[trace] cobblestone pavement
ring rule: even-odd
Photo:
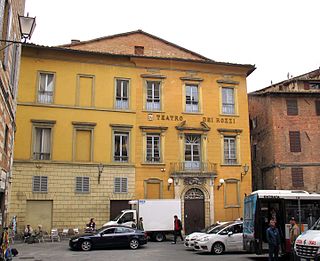
[[[178,242],[175,246],[168,241],[160,243],[151,242],[137,250],[123,249],[94,250],[89,252],[75,251],[70,250],[66,239],[60,242],[50,242],[30,244],[22,243],[17,243],[12,246],[18,250],[19,254],[12,259],[15,261],[21,260],[42,261],[49,260],[77,261],[92,260],[97,261],[101,260],[132,261],[138,260],[155,261],[166,261],[175,260],[194,261],[221,260],[222,259],[226,261],[237,260],[237,261],[246,260],[252,260],[265,261],[267,258],[244,253],[228,253],[221,256],[213,255],[204,253],[200,253],[190,250],[186,250],[182,243]]]

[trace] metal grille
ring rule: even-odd
[[[123,178],[117,177],[114,179],[114,192],[117,193],[127,193],[128,191],[128,182],[127,178]]]
[[[317,252],[319,248],[318,246],[313,246],[301,245],[297,244],[296,247],[296,249],[298,256],[308,258],[313,258],[315,257]]]
[[[76,192],[82,193],[89,192],[90,188],[89,177],[76,177]]]

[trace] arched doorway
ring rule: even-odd
[[[201,190],[196,188],[192,188],[185,193],[184,202],[184,221],[185,233],[188,234],[193,233],[191,232],[199,231],[205,227],[205,219],[204,212],[205,214],[204,197],[205,199],[204,194]]]

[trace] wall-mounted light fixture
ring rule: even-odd
[[[170,178],[168,178],[168,191],[169,191],[172,184],[173,184],[173,180],[170,176]]]
[[[243,167],[242,165],[241,179],[242,180],[244,176],[248,173],[249,169],[249,167],[246,163]]]
[[[10,43],[1,49],[5,49],[11,45],[15,43],[17,44],[26,43],[27,39],[30,39],[35,28],[36,24],[36,18],[34,17],[29,17],[29,14],[26,15],[28,16],[22,16],[18,15],[18,19],[19,25],[20,35],[22,42],[18,41],[10,40],[0,39],[0,42]]]
[[[219,184],[217,186],[218,191],[224,183],[225,182],[223,178],[222,177],[219,181]]]
[[[161,168],[160,170],[161,172],[165,172],[167,170],[165,168]]]
[[[102,163],[99,163],[98,168],[98,184],[100,184],[100,180],[102,172],[103,172],[104,166]]]

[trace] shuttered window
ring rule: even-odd
[[[300,132],[298,131],[289,131],[290,147],[290,151],[293,152],[301,152],[301,147],[300,136]]]
[[[76,186],[75,191],[78,193],[89,193],[90,189],[90,182],[89,177],[76,177]]]
[[[303,187],[304,185],[303,172],[303,168],[293,168],[291,169],[292,181],[292,186],[295,187]]]
[[[315,101],[316,115],[320,116],[320,100],[317,100]]]
[[[287,108],[287,115],[298,115],[298,104],[296,99],[288,99],[290,100],[286,100]]]
[[[33,176],[33,192],[48,192],[48,177],[46,176]]]
[[[127,178],[117,177],[114,180],[114,192],[117,193],[127,193],[128,191],[128,182]]]

